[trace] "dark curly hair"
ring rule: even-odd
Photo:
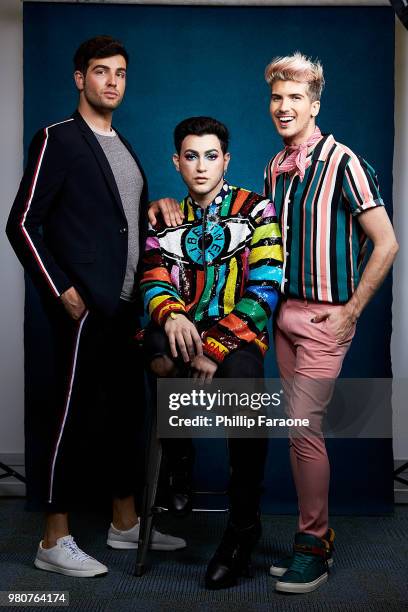
[[[104,58],[111,57],[115,55],[121,55],[125,58],[127,65],[129,62],[129,55],[122,43],[110,36],[105,35],[101,35],[92,38],[82,43],[75,53],[73,59],[75,71],[79,71],[84,75],[85,75],[91,59],[98,58]]]
[[[204,116],[197,117],[191,117],[184,120],[177,125],[174,131],[174,142],[177,153],[180,154],[181,146],[185,137],[192,135],[200,136],[209,134],[217,136],[220,141],[222,151],[224,154],[227,152],[229,143],[229,133],[227,128],[224,124],[213,118]]]

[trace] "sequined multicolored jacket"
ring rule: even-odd
[[[282,241],[274,207],[270,200],[255,193],[223,183],[222,191],[207,208],[202,209],[188,196],[179,204],[185,218],[181,226],[168,228],[160,221],[154,229],[150,226],[143,260],[144,268],[141,284],[141,288],[146,308],[152,320],[163,326],[170,313],[183,313],[194,322],[203,339],[203,350],[206,355],[219,363],[232,351],[249,342],[256,342],[263,354],[268,349],[267,321],[277,303],[282,274]]]

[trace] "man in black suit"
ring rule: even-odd
[[[139,535],[139,523],[134,501],[135,475],[135,440],[144,401],[143,369],[138,366],[134,337],[140,312],[138,289],[138,263],[146,238],[147,214],[147,183],[138,159],[127,142],[111,125],[113,111],[120,105],[125,91],[128,54],[122,43],[107,36],[98,36],[83,43],[74,55],[75,83],[79,93],[79,105],[72,117],[44,128],[35,135],[30,146],[27,166],[7,223],[7,235],[25,269],[37,287],[51,332],[55,369],[41,406],[28,403],[26,415],[26,443],[28,508],[46,511],[45,532],[35,559],[35,567],[68,575],[85,577],[105,574],[108,568],[79,549],[69,532],[68,513],[76,493],[76,481],[81,477],[90,482],[100,468],[100,451],[107,455],[112,469],[113,519],[106,542],[113,548],[137,548]],[[174,550],[185,546],[185,541],[153,530],[151,547],[160,550]]]

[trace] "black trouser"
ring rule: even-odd
[[[115,497],[124,497],[141,491],[144,468],[144,451],[141,447],[143,418],[145,405],[143,366],[140,357],[140,350],[133,338],[140,322],[133,304],[121,300],[114,315],[110,317],[87,310],[79,321],[74,321],[67,315],[60,302],[46,303],[46,311],[51,333],[52,370],[49,374],[41,403],[27,401],[26,420],[27,484],[28,508],[50,512],[66,512],[81,501],[83,495],[89,499],[101,493],[101,486]]]
[[[259,512],[260,498],[268,445],[266,438],[228,438],[228,446],[230,466],[230,481],[228,490],[230,502],[230,509],[231,521],[240,526],[245,526],[253,523]],[[264,378],[264,359],[258,348],[253,342],[229,354],[219,366],[214,378],[245,378],[260,379]],[[176,365],[178,377],[188,377],[188,367],[180,360],[174,360],[171,356],[167,337],[163,329],[151,323],[145,331],[144,342],[144,356],[146,363],[150,364],[155,357],[166,354]],[[169,439],[163,440],[164,451],[170,456],[170,464],[178,456],[185,456],[191,453],[192,440],[187,439]]]

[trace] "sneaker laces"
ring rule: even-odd
[[[162,538],[160,537],[167,538],[171,538],[174,537],[167,533],[161,532],[157,529],[154,527],[152,527],[152,539],[155,537]]]
[[[79,548],[72,536],[69,536],[62,541],[62,545],[69,553],[72,558],[81,562],[91,558],[90,555],[86,554],[84,551]]]
[[[314,557],[312,555],[308,555],[301,553],[296,552],[294,555],[292,563],[288,569],[295,572],[302,574],[305,569],[314,561]]]

